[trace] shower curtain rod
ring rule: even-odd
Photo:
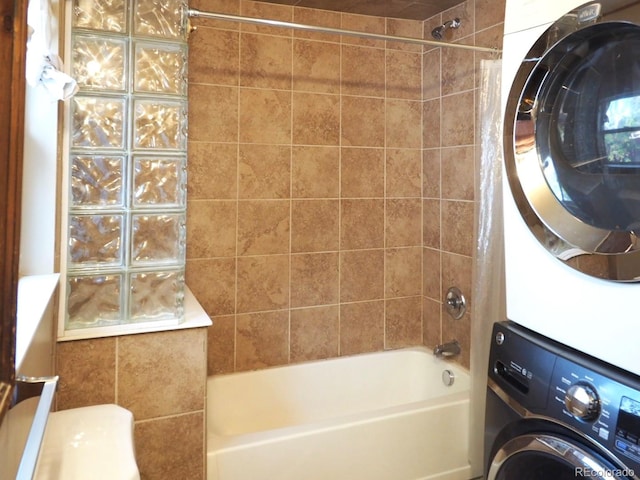
[[[383,40],[401,42],[440,47],[449,47],[483,52],[496,53],[501,53],[499,49],[493,48],[451,43],[398,36],[372,33],[326,27],[317,26],[267,19],[256,18],[226,14],[202,11],[195,9],[187,9],[188,17],[213,19],[245,23],[258,24],[279,27],[296,29],[324,33],[346,35],[378,40]]]

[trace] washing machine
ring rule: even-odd
[[[582,0],[507,0],[503,51],[504,207],[506,296],[507,318],[547,337],[636,374],[640,374],[640,175],[640,0],[606,0],[586,3]]]
[[[486,480],[573,480],[580,478],[640,479],[640,377],[595,359],[511,322],[494,323],[488,371],[484,471]]]

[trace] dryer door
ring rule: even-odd
[[[587,254],[603,260],[597,275],[621,281],[640,281],[640,132],[640,26],[630,21],[607,21],[606,12],[599,12],[605,5],[594,4],[575,10],[555,23],[533,47],[522,64],[511,91],[505,116],[505,161],[510,187],[524,220],[543,245],[559,259],[568,260],[574,256]],[[592,270],[594,262],[582,262]],[[568,262],[577,269],[581,262]]]
[[[496,453],[490,464],[487,480],[535,480],[539,479],[572,480],[582,477],[621,479],[636,479],[635,473],[631,470],[622,466],[617,466],[604,460],[603,456],[579,446],[559,437],[548,434],[526,434],[511,439]]]

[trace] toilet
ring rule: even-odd
[[[82,480],[88,478],[95,480],[139,480],[140,476],[135,458],[133,430],[133,416],[131,412],[115,404],[106,404],[59,411],[50,413],[47,424],[34,479],[39,480]]]
[[[135,457],[133,415],[129,410],[114,404],[95,405],[51,412],[58,380],[54,373],[54,341],[53,300],[58,278],[57,274],[22,278],[19,284],[18,307],[18,321],[16,337],[16,377],[18,381],[14,395],[15,404],[7,411],[0,425],[0,479],[37,480],[139,480],[140,476]],[[48,291],[48,296],[42,298],[42,291]]]
[[[20,402],[8,411],[0,427],[0,479],[71,480],[139,480],[140,476],[135,457],[132,413],[124,408],[111,404],[90,406],[48,413],[41,442],[36,441],[32,449],[29,445],[35,425],[40,398],[34,397]]]

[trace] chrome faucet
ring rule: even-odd
[[[458,341],[454,339],[454,340],[446,343],[440,344],[435,347],[433,352],[436,357],[441,358],[448,358],[456,356],[461,353],[461,347]]]

